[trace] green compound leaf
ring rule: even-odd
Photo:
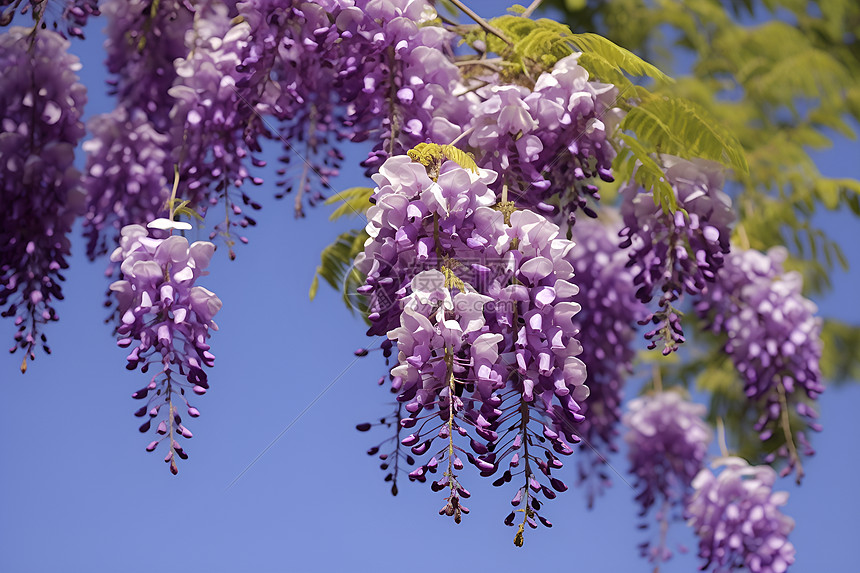
[[[371,204],[369,200],[373,193],[373,189],[368,187],[353,187],[338,193],[326,199],[324,203],[327,205],[340,204],[329,216],[329,220],[333,221],[345,216],[363,216],[367,209]]]
[[[734,135],[721,127],[717,120],[706,111],[687,100],[666,96],[652,95],[641,99],[638,105],[630,109],[619,127],[634,133],[639,141],[662,153],[688,158],[697,157],[716,161],[741,173],[748,173],[749,169],[743,148]]]
[[[673,213],[678,208],[674,192],[659,164],[652,158],[648,151],[639,141],[628,135],[621,133],[620,138],[626,145],[619,150],[616,162],[615,170],[620,180],[628,180],[632,177],[634,181],[647,190],[653,191],[655,204],[659,204],[666,213]]]
[[[557,61],[572,54],[577,50],[582,51],[579,62],[592,76],[617,85],[623,95],[629,93],[633,95],[636,89],[624,74],[641,77],[650,77],[666,83],[672,79],[656,67],[602,36],[591,33],[574,34],[567,25],[548,19],[534,20],[517,15],[510,14],[494,19],[489,22],[513,42],[511,47],[495,36],[486,36],[488,50],[502,55],[509,63],[519,68],[525,76],[533,79],[541,72],[552,68]]]
[[[313,301],[318,291],[320,276],[334,289],[341,291],[344,302],[349,310],[361,309],[360,301],[355,296],[356,289],[364,282],[364,277],[354,266],[355,257],[362,251],[368,236],[364,229],[355,229],[340,234],[334,242],[323,249],[320,256],[321,260],[311,284],[308,297]]]
[[[594,62],[598,58],[619,70],[633,76],[650,77],[665,83],[673,82],[672,78],[653,65],[640,58],[628,50],[597,34],[592,33],[572,34],[569,40],[583,52],[583,57],[588,61]],[[584,67],[589,68],[583,63]]]

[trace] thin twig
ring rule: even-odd
[[[511,47],[512,42],[497,28],[489,23],[463,3],[461,0],[451,0],[452,5],[453,4],[465,14],[473,20],[486,31],[498,37]]]
[[[498,73],[502,72],[502,68],[498,65],[489,60],[469,60],[467,61],[461,61],[455,62],[455,65],[459,67],[475,66],[479,66],[484,67]]]
[[[472,134],[475,130],[475,126],[472,127],[464,131],[455,138],[449,145],[454,146],[465,138]]]
[[[662,393],[663,389],[662,380],[662,376],[661,371],[659,365],[655,363],[652,368],[653,376],[652,380],[655,392]]]
[[[717,422],[717,438],[721,454],[724,457],[729,457],[729,452],[727,447],[726,436],[726,431],[724,423],[721,417],[717,417],[716,424]]]
[[[542,0],[534,0],[525,10],[522,14],[522,17],[526,17],[526,18],[530,17],[533,12],[542,4]]]
[[[793,439],[791,428],[785,389],[783,384],[780,380],[777,385],[781,410],[781,423],[790,455],[793,459],[796,466],[796,483],[800,486],[804,473],[800,457]]]
[[[736,227],[738,232],[739,239],[741,244],[741,247],[747,250],[750,248],[750,242],[744,226],[742,223]]]

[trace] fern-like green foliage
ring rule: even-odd
[[[654,78],[662,82],[671,82],[670,78],[660,70],[629,51],[601,36],[591,33],[573,34],[568,26],[554,20],[546,19],[534,20],[517,15],[510,14],[493,19],[490,23],[505,34],[511,42],[510,46],[500,39],[493,36],[486,37],[489,51],[501,54],[506,60],[528,78],[534,80],[540,72],[551,69],[557,61],[572,54],[576,50],[581,50],[580,63],[594,78],[609,82],[619,87],[622,97],[633,97],[637,90],[624,74]]]
[[[621,130],[634,132],[640,143],[660,152],[687,158],[697,157],[717,161],[742,173],[747,173],[749,169],[743,149],[735,136],[721,126],[707,111],[684,99],[674,97],[653,95],[641,99],[638,104],[629,110],[620,126]]]
[[[570,42],[576,46],[582,53],[580,63],[597,77],[604,79],[610,68],[622,71],[632,76],[649,77],[665,83],[672,83],[672,79],[658,68],[604,37],[594,33],[570,34]]]
[[[408,151],[407,154],[411,159],[428,167],[436,163],[440,163],[445,159],[453,161],[463,168],[478,174],[478,168],[474,158],[469,154],[452,145],[443,145],[432,143],[419,143],[416,147]]]
[[[732,72],[751,98],[793,108],[797,98],[817,98],[826,104],[837,103],[844,99],[844,87],[851,82],[848,71],[844,65],[831,54],[810,44],[809,40],[802,31],[785,22],[771,21],[759,26],[747,28],[735,27],[721,34],[714,48],[728,50],[710,65]]]
[[[827,378],[838,383],[849,381],[860,381],[860,328],[837,320],[824,320],[822,331],[823,354],[821,362],[823,373]]]
[[[368,236],[362,228],[341,233],[332,244],[324,248],[321,254],[321,261],[312,280],[309,292],[309,297],[312,301],[316,296],[319,286],[319,280],[321,276],[334,290],[339,290],[348,309],[362,309],[362,303],[355,290],[364,283],[364,277],[353,265],[355,258],[363,249]]]
[[[325,204],[330,205],[340,203],[340,205],[330,214],[329,219],[333,221],[345,216],[363,216],[367,209],[372,204],[368,201],[373,193],[373,189],[368,187],[353,187],[338,193],[326,199]]]
[[[664,212],[673,213],[678,208],[674,192],[661,167],[654,159],[646,148],[636,139],[626,134],[621,134],[620,139],[625,145],[619,149],[614,165],[615,171],[620,180],[627,180],[632,179],[645,189],[653,192],[655,203],[661,206]]]

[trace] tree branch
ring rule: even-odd
[[[486,31],[498,37],[511,47],[512,42],[497,28],[489,23],[463,3],[461,0],[450,0],[454,5],[478,24],[482,28]]]

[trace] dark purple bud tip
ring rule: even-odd
[[[548,520],[542,516],[538,516],[538,518],[543,525],[548,528],[552,528],[552,523]]]
[[[359,357],[363,357],[368,355],[368,349],[364,348],[360,348],[354,351],[355,356]]]
[[[372,424],[368,423],[361,423],[356,425],[356,429],[361,432],[365,432],[370,430]]]

